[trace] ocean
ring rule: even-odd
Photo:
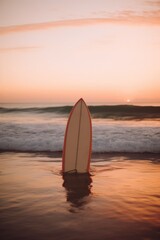
[[[93,144],[92,149],[94,153],[116,152],[137,153],[160,153],[160,106],[145,106],[123,105],[93,105],[89,107],[92,119],[93,135]],[[65,129],[69,113],[72,107],[67,105],[62,106],[30,104],[0,104],[0,151],[11,151],[40,152],[44,151],[48,152],[61,152],[63,148],[63,145]]]
[[[62,175],[62,154],[64,135],[68,117],[72,106],[63,105],[21,104],[1,104],[0,109],[0,240],[7,240],[64,240],[115,240],[119,239],[128,240],[160,240],[160,234],[160,120],[160,106],[107,105],[89,105],[92,119],[93,133],[93,143],[90,170],[90,174],[76,174]]]

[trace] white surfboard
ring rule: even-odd
[[[81,173],[85,173],[89,172],[90,160],[91,156],[92,140],[92,130],[91,119],[89,111],[87,106],[83,99],[81,98],[75,105],[72,110],[69,117],[66,129],[64,143],[63,151],[62,164],[62,169],[63,173],[70,172],[70,173],[74,172]]]

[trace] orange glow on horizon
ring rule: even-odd
[[[159,5],[152,4],[152,0],[145,4],[139,3],[129,0],[127,4],[122,0],[118,1],[116,5],[113,3],[106,1],[99,2],[95,0],[95,6],[91,6],[93,14],[88,7],[84,8],[79,1],[77,10],[76,6],[71,4],[70,12],[69,16],[64,10],[64,6],[54,2],[52,7],[56,6],[59,11],[55,12],[55,18],[49,14],[50,6],[48,0],[44,6],[41,2],[38,8],[44,13],[43,17],[33,11],[35,5],[25,4],[20,5],[22,14],[18,15],[20,9],[6,3],[0,3],[0,41],[1,45],[0,50],[0,102],[73,102],[82,97],[91,102],[126,102],[126,99],[131,99],[133,103],[135,101],[149,102],[160,102],[160,70],[159,66],[160,58],[160,36]],[[76,14],[73,18],[69,18],[72,13]],[[28,11],[30,11],[30,18],[28,18]],[[59,17],[63,14],[63,20]],[[101,11],[108,8],[108,11]],[[85,16],[81,16],[85,11]],[[18,0],[14,2],[18,4]]]

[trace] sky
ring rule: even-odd
[[[64,103],[75,102],[81,97],[85,99],[87,103],[132,103],[140,102],[145,103],[149,102],[160,103],[160,0],[0,0],[0,103],[43,102]]]

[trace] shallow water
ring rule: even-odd
[[[147,240],[152,239],[160,239],[160,173],[160,159],[158,154],[132,154],[128,155],[116,154],[103,154],[93,156],[91,167],[91,176],[87,175],[63,177],[61,174],[61,157],[52,157],[52,154],[10,153],[0,153],[0,160],[0,217],[1,224],[0,229],[1,239],[36,239],[57,240],[64,239],[68,240],[75,239],[91,239],[95,240],[100,239],[143,239]]]

